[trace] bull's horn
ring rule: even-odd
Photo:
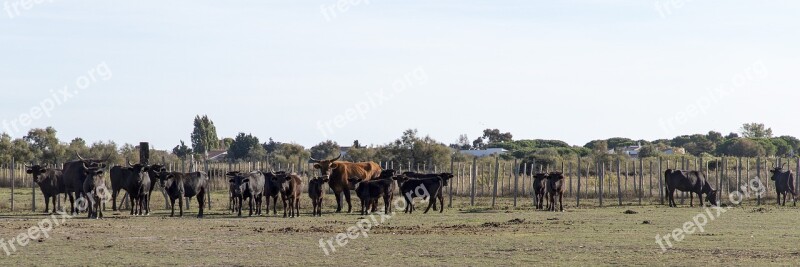
[[[312,157],[311,156],[309,161],[312,163],[318,163],[321,161],[319,160],[318,160]]]
[[[126,162],[128,167],[132,167],[132,165],[129,160],[126,159]]]
[[[335,158],[330,161],[335,161],[341,158],[342,156],[341,151],[338,156]]]
[[[86,164],[85,162],[82,162],[83,167],[88,170],[89,168]]]
[[[80,154],[76,152],[76,154],[79,159],[79,160],[84,161],[85,161],[85,159],[79,155]]]

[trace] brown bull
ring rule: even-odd
[[[319,169],[322,177],[328,177],[329,187],[333,190],[337,205],[336,213],[340,213],[342,208],[342,193],[348,205],[348,214],[352,211],[350,190],[354,189],[347,180],[352,179],[366,181],[380,176],[382,170],[380,166],[373,162],[359,162],[357,163],[341,161],[336,161],[341,158],[341,154],[335,158],[328,160],[317,160],[312,157],[310,161],[314,163],[314,168]]]

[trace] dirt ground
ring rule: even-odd
[[[83,214],[75,218],[60,218],[45,237],[42,233],[22,247],[17,237],[41,223],[54,220],[41,212],[0,212],[0,237],[6,246],[0,245],[0,266],[131,266],[307,266],[330,265],[365,266],[377,265],[396,266],[472,266],[505,265],[543,266],[560,265],[676,265],[683,266],[706,265],[800,265],[800,252],[796,243],[800,238],[800,229],[796,222],[800,215],[800,207],[777,207],[773,204],[757,207],[748,203],[741,207],[725,208],[724,212],[696,207],[670,208],[658,205],[610,207],[574,207],[574,201],[565,201],[565,212],[555,213],[531,210],[527,201],[524,208],[512,208],[511,199],[500,199],[495,209],[489,209],[489,199],[479,199],[477,207],[470,207],[467,198],[457,198],[445,212],[362,216],[355,212],[348,214],[333,214],[333,198],[327,195],[322,217],[309,217],[310,203],[304,194],[300,218],[288,218],[274,215],[238,218],[218,204],[202,219],[196,219],[196,202],[183,218],[171,218],[167,210],[160,209],[148,216],[131,217],[125,212],[106,212],[106,218],[101,220],[86,219]],[[683,235],[680,242],[670,239],[672,246],[664,251],[656,241],[656,235],[667,236],[700,214],[712,215],[701,231]],[[163,202],[154,201],[153,207],[163,208]],[[0,191],[3,201],[7,200],[8,192]],[[225,197],[214,195],[218,203]],[[15,241],[16,252],[8,244]]]

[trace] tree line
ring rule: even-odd
[[[642,146],[638,152],[640,157],[650,157],[665,156],[663,151],[668,148],[680,148],[690,155],[698,157],[714,157],[723,156],[746,157],[794,156],[800,145],[800,140],[792,136],[772,136],[772,130],[759,123],[746,123],[735,133],[723,134],[713,131],[704,134],[682,135],[669,139],[647,140],[618,137],[590,141],[582,146],[575,146],[559,140],[529,139],[514,140],[512,134],[495,129],[485,129],[477,139],[471,141],[466,134],[460,135],[454,143],[448,144],[435,140],[429,136],[421,136],[416,129],[405,130],[396,140],[385,144],[364,146],[356,139],[348,147],[343,159],[350,161],[394,161],[402,164],[447,166],[451,160],[466,161],[472,159],[457,151],[493,148],[501,148],[509,151],[501,158],[554,164],[559,161],[581,157],[589,157],[598,161],[608,161],[627,158],[623,148],[630,146]],[[319,159],[336,157],[343,149],[336,141],[326,140],[308,148],[296,143],[276,141],[269,137],[264,143],[258,137],[242,132],[233,137],[219,138],[212,120],[207,115],[194,117],[194,127],[188,145],[182,140],[170,151],[151,149],[150,156],[158,161],[163,158],[169,161],[186,160],[192,156],[196,159],[202,159],[210,152],[227,151],[226,161],[264,161],[285,165],[305,162],[310,157]],[[129,144],[119,145],[113,141],[101,141],[88,144],[80,137],[67,142],[58,140],[56,128],[48,127],[43,129],[31,129],[25,136],[15,139],[4,133],[0,136],[0,163],[8,163],[13,158],[20,162],[31,162],[51,164],[61,163],[74,158],[75,153],[87,157],[106,159],[113,163],[121,164],[138,161],[139,149],[137,145]]]

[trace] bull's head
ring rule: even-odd
[[[234,195],[238,196],[242,194],[246,189],[246,186],[249,181],[249,178],[247,178],[241,175],[241,173],[237,172],[229,172],[226,176],[230,177],[229,182]]]
[[[29,166],[25,165],[26,171],[26,173],[31,174],[33,177],[33,181],[38,184],[42,181],[44,177],[41,176],[46,173],[47,169],[39,165]]]
[[[335,162],[340,159],[342,155],[341,156],[341,152],[337,157],[332,159],[326,160],[318,160],[313,158],[310,158],[310,162],[315,163],[314,165],[313,165],[315,169],[319,169],[322,176],[326,177],[330,179],[331,172],[338,167],[339,163]]]
[[[559,180],[564,179],[564,176],[562,172],[552,172],[546,177],[550,180]]]
[[[388,170],[382,170],[379,176],[379,179],[391,179],[395,174],[395,170],[391,169],[386,169]]]
[[[108,158],[101,160],[89,159],[85,159],[79,155],[76,151],[76,155],[81,162],[86,166],[100,168],[105,168],[107,165],[104,163],[108,161]]]
[[[438,175],[441,177],[441,178],[443,182],[443,186],[448,186],[448,180],[453,178],[455,176],[451,173],[442,173]]]
[[[309,182],[309,190],[316,190],[316,192],[322,192],[322,186],[323,184],[328,182],[328,178],[326,177],[314,177],[316,178],[312,178]]]
[[[159,182],[159,186],[161,186],[163,188],[167,188],[168,184],[171,184],[171,180],[175,177],[172,173],[170,173],[165,170],[159,172],[157,178],[158,176]]]
[[[359,183],[363,181],[363,179],[359,178],[349,178],[348,181],[350,188],[356,188],[356,187]]]
[[[405,181],[409,180],[409,177],[406,176],[401,174],[402,175],[398,175],[391,178],[396,181],[397,181],[399,185],[402,185]]]
[[[150,167],[145,165],[139,164],[132,164],[128,161],[126,161],[129,168],[136,177],[138,181],[142,181],[147,174],[148,176],[148,173],[150,169]]]
[[[712,204],[713,206],[717,206],[718,205],[716,199],[717,201],[717,190],[712,190],[708,192],[706,196],[706,200]]]
[[[786,163],[782,163],[784,164],[779,167],[777,165],[773,164],[773,170],[770,170],[771,174],[772,172],[771,180],[775,181],[778,175],[782,173],[783,173],[783,165],[784,167]]]

